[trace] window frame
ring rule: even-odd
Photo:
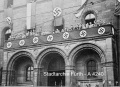
[[[96,19],[95,18],[95,15],[92,13],[88,13],[85,17],[85,24],[88,24],[86,23],[90,24],[91,21],[91,24],[95,24],[94,23]],[[91,17],[90,19],[90,15],[93,15],[94,17],[93,18]],[[89,16],[89,18],[87,20],[86,17]],[[88,22],[87,23],[87,21],[88,21]]]
[[[53,21],[53,25],[54,31],[53,29],[54,33],[57,29],[61,32],[63,28],[64,30],[64,18],[60,17],[54,17]],[[57,26],[56,21],[60,19],[59,18],[61,19],[62,23],[62,24]]]
[[[33,72],[34,71],[34,67],[32,65],[29,65],[26,67],[26,81],[32,81],[33,80],[33,73],[35,73]],[[30,70],[28,70],[30,68]],[[30,74],[29,76],[28,74]],[[31,69],[32,68],[32,69]]]
[[[93,73],[98,71],[98,65],[96,60],[94,59],[89,59],[86,63],[87,76],[87,78],[92,79],[92,78],[96,78],[98,76],[93,75],[91,75],[96,73]],[[91,67],[96,69],[92,69],[88,71],[88,63],[91,62],[92,60],[95,64],[95,68],[94,65],[89,66],[89,69]],[[89,76],[89,74],[90,74],[90,75]]]
[[[96,23],[97,17],[97,13],[93,10],[88,10],[83,13],[82,14],[81,20],[82,24],[86,24],[85,19],[88,14],[94,14],[95,18],[94,22],[95,21]]]
[[[10,28],[9,28],[5,30],[4,35],[4,39],[5,41],[9,40],[10,37],[12,33],[12,29]]]

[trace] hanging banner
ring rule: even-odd
[[[55,17],[56,17],[61,15],[62,11],[60,7],[56,7],[55,9],[54,7],[53,14]]]
[[[8,23],[9,24],[13,23],[12,22],[11,18],[9,17],[7,17],[6,20]]]
[[[27,28],[27,29],[31,29],[31,11],[32,3],[27,3],[27,15],[26,20],[27,24],[26,22]]]
[[[53,6],[53,15],[55,19],[54,20],[54,26],[59,26],[63,25],[63,19],[62,15],[63,5],[63,0],[52,0]]]

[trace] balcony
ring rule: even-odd
[[[88,40],[93,39],[91,40],[95,39],[102,38],[114,35],[114,29],[112,25],[110,24],[106,24],[108,25],[104,25],[90,28],[84,29],[77,29],[69,31],[62,32],[49,34],[43,35],[34,35],[26,37],[24,37],[20,39],[9,40],[4,43],[4,49],[17,49],[31,47],[37,46],[41,46],[55,44],[65,43],[69,42],[78,41]]]

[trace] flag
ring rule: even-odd
[[[88,0],[81,0],[81,6],[77,11],[75,15],[77,17],[79,17],[84,9],[85,5],[87,4]]]
[[[120,2],[116,5],[115,9],[115,13],[116,15],[120,15]]]

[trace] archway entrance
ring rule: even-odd
[[[33,63],[31,59],[29,59],[31,58],[25,55],[21,55],[17,57],[13,60],[15,61],[9,61],[12,62],[8,65],[8,69],[7,72],[8,70],[7,74],[8,72],[7,76],[8,74],[7,79],[7,85],[21,86],[32,85],[33,85]]]
[[[65,74],[64,76],[65,70],[65,63],[63,58],[60,54],[53,52],[54,53],[50,53],[46,55],[43,59],[41,65],[42,67],[41,74],[42,72],[40,85],[44,86],[48,85],[46,86],[65,86]]]
[[[82,75],[80,76],[76,76],[76,79],[78,83],[76,83],[82,87],[88,86],[89,87],[89,86],[92,87],[97,87],[95,86],[100,84],[102,80],[102,76],[100,75],[103,75],[101,65],[101,59],[99,55],[96,51],[91,48],[86,48],[84,49],[83,49],[79,51],[78,52],[75,57],[74,61],[75,69],[76,73],[81,73],[78,75]],[[98,76],[98,73],[102,73],[100,74]]]

